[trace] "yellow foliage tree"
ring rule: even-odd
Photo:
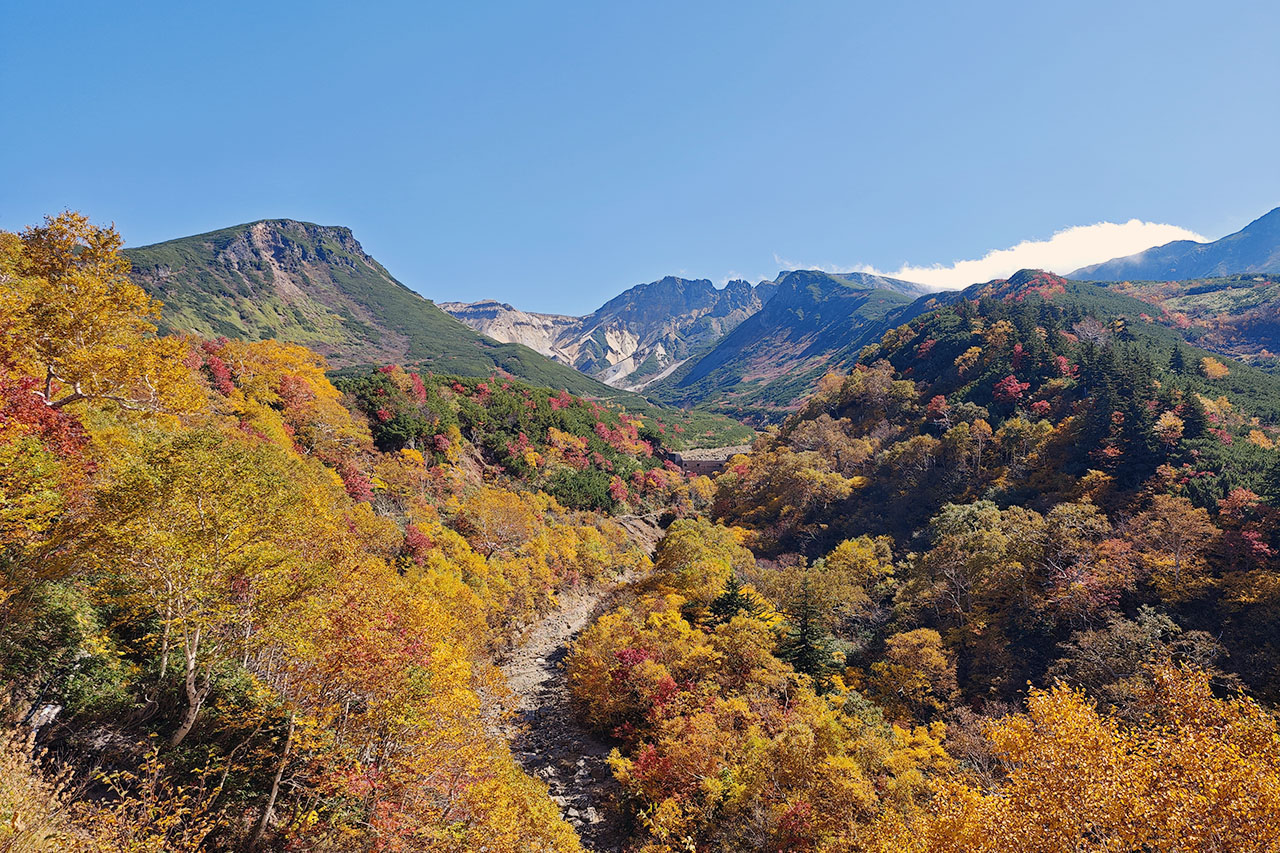
[[[933,629],[921,628],[894,635],[886,643],[884,659],[873,664],[870,685],[874,696],[888,712],[905,719],[926,720],[942,712],[955,697],[957,692],[955,665],[944,648],[941,636]]]
[[[5,321],[0,360],[41,381],[40,392],[47,404],[56,408],[87,400],[106,400],[131,409],[191,410],[203,400],[182,361],[187,346],[176,338],[157,338],[151,321],[160,307],[128,279],[129,263],[119,252],[122,241],[113,227],[94,227],[82,214],[65,212],[23,232],[16,241],[11,235],[0,241],[0,303]]]
[[[173,646],[180,656],[187,707],[170,743],[176,746],[188,735],[211,689],[217,665],[228,656],[248,653],[243,645],[255,623],[307,588],[299,569],[308,567],[286,543],[291,536],[306,539],[307,499],[294,466],[275,448],[211,431],[156,436],[141,447],[138,457],[116,474],[112,482],[97,495],[80,556],[118,575],[126,602],[159,620],[159,679],[164,680]]]
[[[1247,698],[1215,699],[1207,674],[1165,666],[1155,672],[1154,687],[1145,701],[1152,714],[1141,725],[1125,726],[1099,713],[1085,695],[1062,686],[1030,693],[1027,711],[992,724],[989,735],[1005,773],[993,791],[959,777],[939,781],[928,809],[913,819],[886,821],[874,850],[933,853],[1058,853],[1069,850],[1114,851],[1231,851],[1235,853],[1266,853],[1280,847],[1280,733],[1275,716]]]
[[[1224,378],[1230,374],[1230,369],[1222,362],[1216,359],[1206,356],[1201,359],[1201,369],[1204,376],[1209,379],[1216,380]]]

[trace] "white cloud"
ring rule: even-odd
[[[1049,240],[1028,240],[1006,249],[992,250],[979,259],[957,261],[951,265],[913,266],[908,264],[895,271],[883,271],[864,265],[843,266],[800,264],[774,256],[776,262],[786,269],[820,269],[828,272],[855,271],[882,275],[914,282],[938,289],[955,289],[1008,276],[1020,269],[1033,268],[1064,274],[1084,266],[1135,253],[1176,240],[1206,241],[1205,237],[1182,227],[1133,219],[1125,223],[1104,222],[1067,228],[1057,232]]]

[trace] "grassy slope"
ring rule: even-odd
[[[249,226],[240,226],[127,251],[139,283],[165,302],[163,324],[169,329],[258,339],[271,337],[310,346],[325,354],[335,366],[382,363],[394,352],[406,362],[447,373],[485,375],[499,368],[529,381],[592,396],[610,396],[614,391],[521,345],[497,343],[480,336],[395,279],[386,269],[361,251],[346,229],[322,228],[302,223],[269,223],[288,252],[302,256],[295,264],[279,263],[303,293],[290,295],[279,283],[271,263],[256,253],[230,263],[225,254],[243,242]],[[157,268],[168,269],[167,276],[156,275]]]

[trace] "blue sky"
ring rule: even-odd
[[[670,3],[127,3],[0,0],[0,116],[0,228],[16,229],[66,207],[115,223],[133,246],[267,217],[289,217],[347,226],[404,283],[437,300],[494,297],[530,310],[584,313],[630,285],[663,276],[772,278],[781,265],[891,270],[974,258],[1074,226],[1138,220],[1175,225],[1216,239],[1280,204],[1280,3],[1204,2]]]

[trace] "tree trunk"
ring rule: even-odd
[[[294,729],[294,713],[290,712],[288,719],[287,738],[273,780],[269,795],[252,838],[249,844],[249,849],[251,853],[257,849],[264,836],[273,812],[283,774],[288,761]]]
[[[172,604],[166,604],[166,609],[164,621],[164,627],[160,654],[161,658],[161,665],[159,674],[159,678],[162,682],[167,673],[169,658],[172,611],[171,612]]]
[[[211,671],[206,671],[202,684],[196,688],[194,671],[187,677],[187,689],[188,705],[181,724],[170,740],[170,746],[175,747],[179,745],[189,733],[197,719],[200,710],[211,689]]]
[[[206,668],[202,682],[197,686],[198,669],[196,655],[199,646],[200,632],[198,628],[192,639],[186,643],[186,661],[185,688],[188,704],[181,724],[170,740],[170,747],[176,747],[183,741],[194,725],[200,710],[212,687],[212,662]]]

